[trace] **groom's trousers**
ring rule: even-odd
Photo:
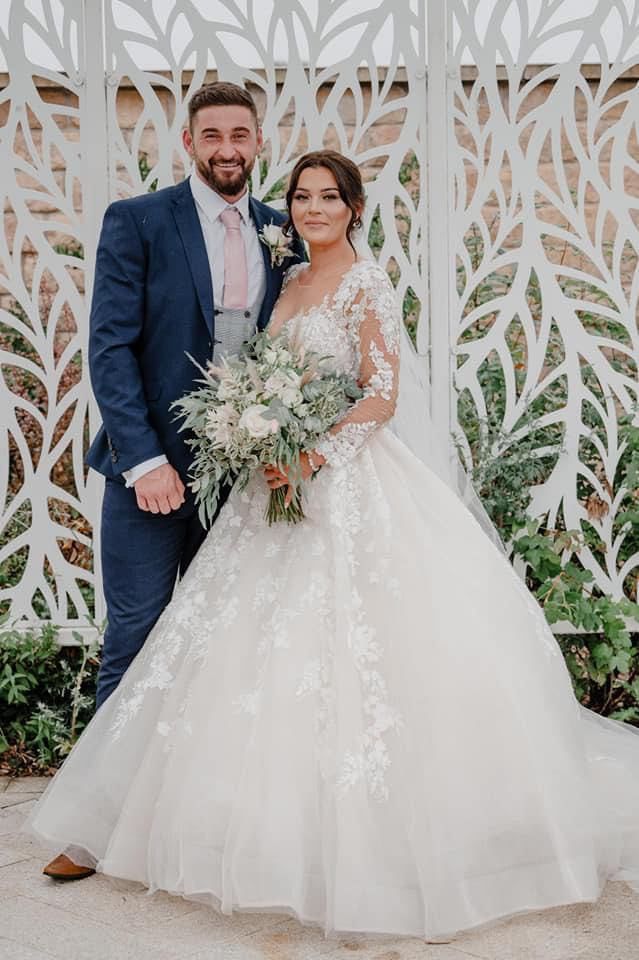
[[[101,546],[102,571],[107,611],[107,623],[97,684],[96,707],[100,706],[114,690],[128,667],[144,644],[146,638],[170,599],[178,576],[183,575],[207,534],[197,517],[197,510],[191,496],[178,510],[167,515],[155,514],[141,510],[138,506],[134,489],[126,487],[122,481],[106,479],[102,509]]]

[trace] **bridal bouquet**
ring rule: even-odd
[[[203,375],[198,388],[171,404],[185,420],[179,430],[190,430],[193,436],[186,441],[194,453],[189,485],[196,496],[200,519],[205,527],[214,516],[222,486],[237,482],[242,490],[254,472],[271,464],[285,468],[291,481],[292,497],[290,504],[285,504],[286,488],[272,489],[266,514],[269,524],[281,520],[296,522],[303,518],[300,453],[313,448],[319,439],[363,393],[357,382],[347,375],[327,370],[324,363],[328,358],[290,344],[284,331],[274,338],[262,331],[253,337],[238,356],[224,359],[221,366],[208,365],[206,369],[198,366]]]

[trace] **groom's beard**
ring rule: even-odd
[[[252,166],[248,168],[243,158],[239,160],[240,167],[236,174],[231,177],[215,168],[219,166],[212,160],[207,164],[196,158],[196,164],[198,171],[211,188],[223,196],[233,197],[243,192],[249,177]]]

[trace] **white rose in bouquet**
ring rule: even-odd
[[[239,420],[238,426],[247,430],[251,437],[255,439],[263,439],[269,435],[276,433],[279,427],[278,421],[273,419],[266,419],[263,415],[268,409],[264,404],[253,404],[244,410]]]
[[[264,385],[264,390],[267,396],[278,397],[285,406],[291,409],[297,406],[303,401],[303,397],[299,389],[301,378],[294,370],[280,370],[269,376]]]
[[[279,391],[289,385],[286,375],[283,371],[278,371],[269,376],[264,383],[264,393],[268,396],[279,396]]]
[[[290,409],[295,408],[303,402],[303,395],[296,387],[286,387],[279,392],[279,397],[284,406]]]

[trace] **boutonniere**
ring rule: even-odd
[[[281,265],[285,259],[295,255],[291,249],[292,238],[288,236],[281,227],[272,222],[268,225],[265,225],[262,230],[258,235],[261,242],[270,250],[271,267],[276,267]]]

